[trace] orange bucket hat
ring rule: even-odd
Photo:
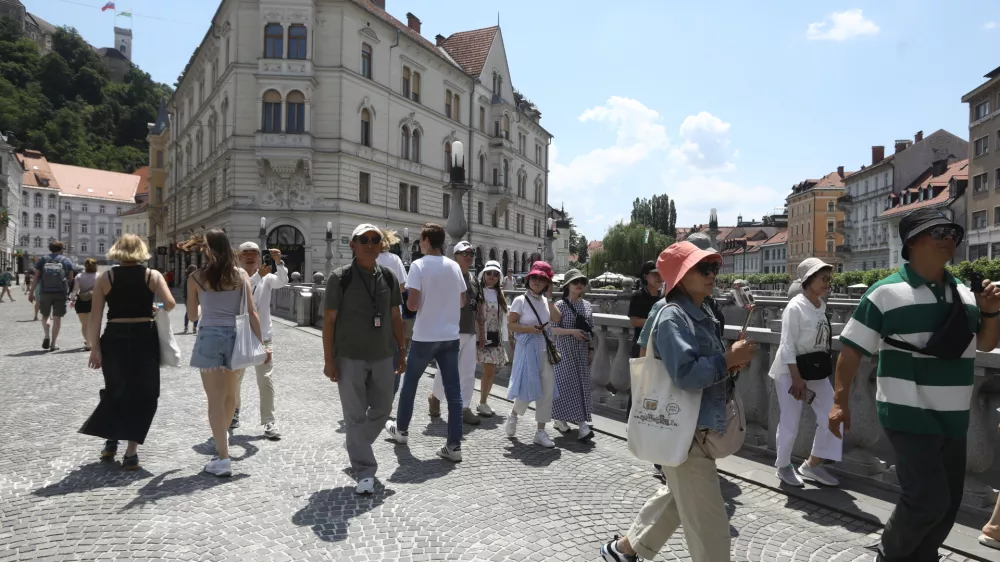
[[[662,251],[657,259],[656,268],[664,282],[664,294],[668,294],[680,281],[692,267],[704,260],[722,262],[722,256],[714,250],[702,250],[690,242],[684,241],[673,244]]]

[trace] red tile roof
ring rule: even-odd
[[[86,197],[98,199],[111,200],[124,203],[134,203],[134,197],[140,180],[139,176],[134,175],[66,165],[52,163],[48,164],[59,184],[61,194],[65,196]]]
[[[594,241],[592,241],[588,242],[588,251],[593,251],[602,249],[602,241],[598,240]]]
[[[907,189],[900,193],[900,197],[906,193],[917,193],[925,187],[930,187],[932,191],[941,188],[937,195],[928,199],[914,202],[904,205],[899,205],[886,210],[880,214],[878,218],[886,218],[908,214],[914,210],[927,207],[937,207],[947,203],[951,196],[950,192],[947,188],[952,179],[959,180],[968,179],[968,159],[963,159],[955,162],[948,166],[945,172],[937,176],[933,176],[933,172],[929,170]]]
[[[369,0],[350,0],[356,5],[362,8],[375,16],[384,22],[396,28],[413,40],[437,54],[443,59],[448,61],[449,65],[455,63],[444,55],[434,43],[428,40],[405,24]]]
[[[140,181],[136,191],[136,195],[148,193],[149,183],[149,166],[144,166],[132,172],[134,173],[132,174],[140,177]]]
[[[17,158],[24,170],[22,177],[22,183],[24,186],[58,188],[59,186],[58,182],[54,176],[47,160],[40,152],[33,150],[25,150],[24,153],[17,154]]]
[[[764,242],[765,245],[782,244],[787,243],[788,238],[788,234],[787,230],[779,232]]]
[[[493,26],[480,29],[455,33],[448,37],[443,43],[443,47],[452,58],[470,75],[477,76],[481,74],[499,26]]]
[[[839,172],[835,171],[818,180],[814,188],[840,188],[845,187],[844,180],[856,172],[844,172],[844,177],[840,177]]]

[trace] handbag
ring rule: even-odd
[[[651,354],[641,358],[630,359],[630,370],[632,387],[633,405],[627,426],[627,439],[630,452],[640,460],[669,467],[679,466],[686,461],[695,437],[703,390],[686,390],[675,385],[663,362]],[[652,329],[651,341],[655,341],[659,316],[664,312],[661,308]],[[669,302],[664,308],[677,305]]]
[[[561,354],[554,344],[549,338],[547,333],[543,327],[542,335],[545,341],[547,354],[550,365],[557,365],[561,360]],[[530,296],[525,295],[525,300],[529,305],[534,313],[539,324],[542,324],[540,317],[532,303],[531,304]]]
[[[962,357],[975,335],[969,328],[966,307],[956,285],[951,285],[953,297],[952,308],[945,322],[934,331],[923,348],[919,348],[907,342],[887,336],[883,338],[885,342],[897,348],[912,352],[947,360],[958,359]]]
[[[502,341],[501,330],[496,331],[486,331],[486,341],[483,347],[490,348],[501,347]],[[498,327],[502,327],[502,321],[499,303],[497,303],[497,319]],[[500,293],[498,298],[503,298],[502,292]],[[485,296],[484,301],[485,303]]]
[[[745,413],[741,396],[734,383],[726,382],[733,385],[730,390],[731,398],[727,400],[726,409],[727,424],[725,432],[721,433],[715,430],[699,430],[696,437],[704,452],[711,458],[718,460],[734,454],[742,448],[745,439],[746,429]]]
[[[154,323],[156,327],[159,341],[160,366],[179,367],[181,358],[181,352],[178,344],[172,331],[168,314],[164,309],[160,308],[156,312],[154,316]]]
[[[245,288],[247,281],[241,271],[240,280],[241,286],[240,291],[241,313],[235,319],[235,332],[236,336],[232,353],[231,367],[234,371],[257,365],[263,364],[267,357],[267,352],[262,343],[253,332],[250,323],[250,317],[246,301]]]
[[[828,332],[828,343],[827,350],[808,353],[796,356],[796,363],[800,376],[806,381],[823,380],[827,378],[832,374],[834,369],[832,357],[832,327],[827,316],[826,321]]]
[[[572,304],[566,298],[562,299],[574,314],[574,327],[588,334],[593,334],[593,328],[586,318],[580,315]]]

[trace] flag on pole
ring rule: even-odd
[[[651,230],[647,228],[645,231],[644,240],[643,244],[647,244],[648,242],[650,231]]]
[[[132,18],[132,13],[129,11],[122,11],[117,14],[117,16],[122,17]]]
[[[106,3],[101,9],[102,12],[109,10],[114,10],[115,8],[115,2],[112,0]]]

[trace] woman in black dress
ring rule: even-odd
[[[163,304],[163,309],[168,312],[175,307],[175,301],[161,273],[141,265],[149,259],[148,249],[142,239],[133,234],[124,234],[112,247],[107,255],[108,259],[122,263],[100,275],[93,292],[89,333],[92,338],[100,334],[105,302],[108,306],[108,322],[98,344],[93,346],[89,360],[89,367],[102,370],[106,387],[100,391],[100,403],[79,432],[99,437],[107,440],[100,458],[110,461],[116,455],[119,441],[125,439],[128,443],[121,467],[126,470],[139,469],[137,447],[144,442],[157,408],[160,382],[160,363],[159,340],[153,317],[156,312],[153,303],[155,295]]]

